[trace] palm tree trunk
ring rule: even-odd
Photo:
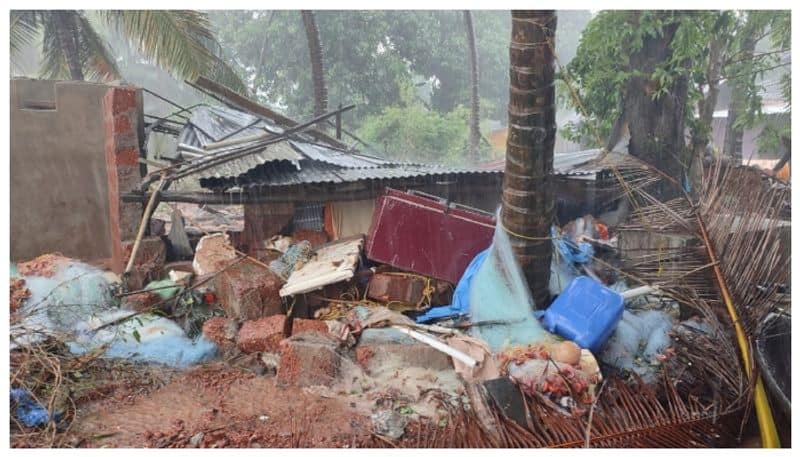
[[[76,24],[73,11],[54,11],[55,18],[54,22],[58,33],[58,38],[66,59],[70,72],[70,76],[72,80],[84,80],[84,76],[78,49]]]
[[[314,12],[309,10],[302,10],[301,13],[307,38],[310,55],[314,93],[315,115],[319,116],[327,112],[327,107],[328,97],[325,79],[323,55],[322,54],[322,46],[320,38],[319,30],[316,23]]]
[[[553,157],[556,130],[555,119],[555,97],[553,56],[556,16],[554,11],[512,11],[512,28],[510,48],[510,74],[509,127],[502,204],[502,223],[508,231],[515,256],[524,273],[537,308],[544,309],[550,302],[549,285],[552,245],[549,239],[554,210],[552,183]]]
[[[470,10],[464,10],[464,16],[471,67],[471,104],[470,127],[470,158],[473,163],[477,163],[480,159],[480,117],[479,80],[479,71],[475,32]]]

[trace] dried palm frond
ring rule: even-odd
[[[709,239],[720,258],[720,266],[733,296],[746,333],[751,337],[761,321],[771,312],[775,311],[779,286],[787,282],[790,275],[790,222],[781,218],[781,213],[790,200],[790,188],[786,186],[770,186],[763,182],[761,174],[756,170],[746,167],[723,169],[718,165],[710,171],[704,187],[698,210],[707,230]]]
[[[495,429],[491,433],[485,428],[473,409],[454,411],[445,428],[429,423],[411,436],[398,441],[376,439],[364,444],[373,447],[418,447],[431,448],[476,447],[511,447],[518,448],[541,447],[586,447],[608,447],[612,448],[631,447],[709,447],[729,445],[733,440],[721,424],[735,412],[720,414],[690,396],[682,397],[666,379],[659,393],[641,383],[632,386],[615,378],[609,380],[591,415],[572,416],[555,409],[539,398],[526,397],[531,419],[529,427],[522,426],[499,413],[492,407]]]
[[[666,257],[659,253],[637,253],[637,258],[625,258],[629,275],[641,282],[659,285],[666,294],[705,319],[715,333],[728,336],[704,342],[677,338],[677,351],[686,360],[690,378],[698,379],[695,389],[709,383],[708,376],[721,380],[712,396],[726,403],[717,406],[733,410],[753,393],[755,397],[764,444],[778,444],[762,385],[757,379],[750,353],[755,330],[759,322],[776,307],[778,287],[786,281],[789,273],[788,222],[780,219],[789,205],[789,187],[764,184],[761,172],[745,167],[723,167],[721,160],[705,174],[696,205],[686,193],[680,201],[660,202],[648,193],[646,186],[633,189],[627,184],[623,173],[614,172],[635,210],[623,230],[640,230],[655,233],[666,231],[687,236],[693,240],[680,249],[673,250]],[[644,164],[644,172],[679,185],[675,180]],[[631,156],[626,162],[637,162]],[[731,350],[737,342],[738,350]]]

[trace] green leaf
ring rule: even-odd
[[[139,333],[138,330],[133,330],[132,335],[137,342],[141,342],[141,338]]]
[[[407,405],[400,408],[399,408],[398,412],[401,414],[406,415],[410,415],[415,413],[415,411],[409,406]]]

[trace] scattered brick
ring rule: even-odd
[[[228,235],[224,233],[218,233],[202,237],[197,244],[195,251],[195,256],[192,264],[195,272],[199,276],[215,273],[219,271],[236,259],[237,255],[231,243]]]
[[[129,288],[134,290],[143,289],[149,282],[161,279],[164,273],[164,267],[166,260],[166,245],[160,237],[148,237],[142,239],[139,248],[134,265],[127,279],[127,283]],[[123,257],[123,263],[127,264],[132,252],[134,241],[132,240],[122,241]]]
[[[124,297],[122,305],[127,309],[139,312],[146,312],[162,301],[160,296],[152,292],[144,292],[141,293]]]
[[[13,313],[17,311],[25,302],[29,298],[31,294],[30,290],[25,287],[25,279],[16,279],[12,278],[10,281],[10,312]]]
[[[277,373],[277,384],[283,386],[291,385],[301,387],[320,385],[331,386],[339,374],[340,364],[340,356],[337,350],[339,346],[329,338],[308,334],[290,337],[282,341],[280,345],[280,361]]]
[[[270,270],[249,260],[245,260],[234,265],[219,274],[214,280],[214,287],[218,301],[224,310],[227,316],[241,321],[257,319],[274,315],[282,312],[282,301],[278,293],[284,282]]]
[[[329,333],[329,327],[325,321],[313,319],[294,318],[292,322],[292,329],[291,333],[293,336],[305,333],[319,333],[324,335]]]
[[[231,347],[235,345],[238,329],[238,325],[234,320],[221,317],[213,317],[205,322],[202,329],[203,334],[207,339],[224,348]]]
[[[278,352],[280,349],[280,343],[285,337],[286,315],[274,315],[269,317],[244,322],[238,334],[237,346],[241,351],[246,353],[259,352]]]

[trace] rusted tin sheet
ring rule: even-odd
[[[446,281],[453,284],[457,283],[472,258],[490,245],[494,230],[495,221],[493,216],[476,209],[454,204],[434,196],[404,193],[387,187],[385,194],[378,198],[368,239],[366,251],[368,259],[390,265],[403,270]]]

